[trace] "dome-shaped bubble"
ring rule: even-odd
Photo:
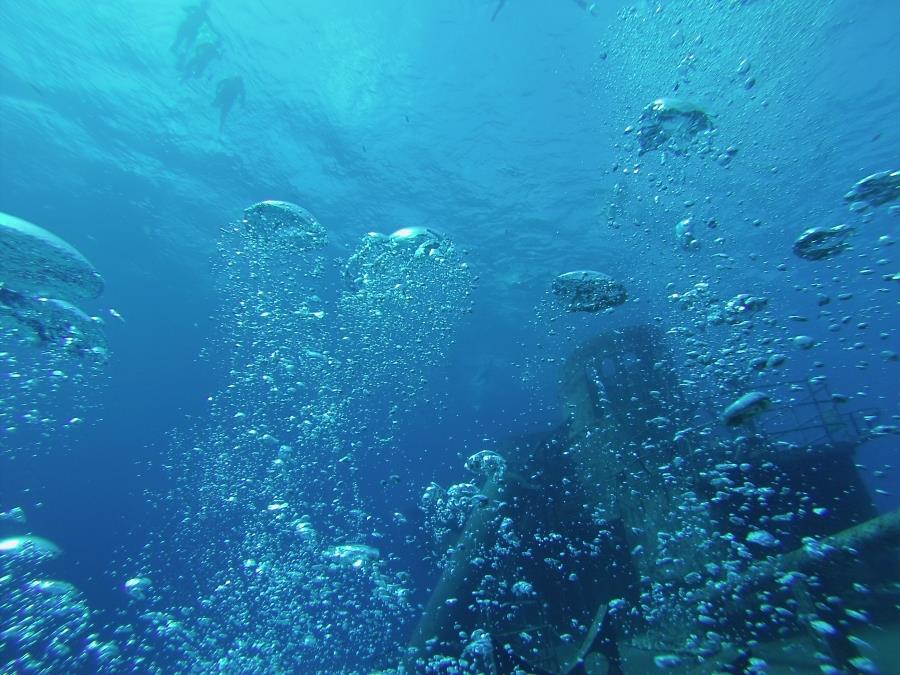
[[[850,248],[849,238],[854,232],[854,228],[842,224],[832,227],[815,227],[805,230],[795,241],[792,248],[795,255],[808,260],[815,261],[831,258]]]
[[[771,407],[771,399],[765,394],[758,391],[753,391],[743,395],[730,404],[722,413],[722,420],[725,425],[734,427],[739,426],[748,422],[761,413],[767,410]]]
[[[409,247],[417,256],[428,255],[444,255],[449,251],[450,243],[446,237],[426,227],[405,227],[392,233],[389,238],[393,244],[404,247]]]
[[[290,240],[294,246],[302,250],[311,250],[324,247],[328,241],[325,229],[317,219],[307,210],[293,203],[275,200],[267,200],[254,204],[244,210],[243,223],[252,234],[264,239]]]
[[[123,586],[126,593],[135,600],[142,600],[146,599],[147,595],[152,588],[152,581],[146,577],[136,577],[126,580]]]
[[[0,321],[6,319],[18,327],[27,329],[32,339],[42,346],[82,357],[89,357],[104,361],[108,356],[108,349],[102,321],[98,318],[91,317],[77,307],[63,300],[41,297],[31,297],[0,286]]]
[[[847,202],[865,209],[870,206],[879,206],[900,199],[900,171],[881,171],[866,177],[854,184],[844,198]]]
[[[33,579],[27,585],[27,590],[45,595],[61,597],[78,595],[79,591],[74,585],[67,581],[51,579]]]
[[[357,288],[364,286],[376,267],[379,259],[389,248],[391,241],[390,236],[377,232],[369,232],[363,238],[358,249],[349,257],[342,270],[342,274],[346,282],[351,286]]]
[[[61,549],[54,543],[41,537],[29,535],[23,535],[6,538],[0,541],[0,560],[5,559],[26,563],[35,562],[58,557],[61,553]]]
[[[566,305],[567,310],[573,312],[596,312],[623,304],[627,298],[627,293],[624,286],[607,275],[596,271],[588,270],[581,270],[561,274],[553,282],[552,290]]]
[[[477,476],[493,480],[499,480],[503,475],[506,469],[506,463],[503,457],[495,452],[488,450],[482,450],[470,456],[465,462],[464,467]]]
[[[418,227],[409,227],[401,228],[395,231],[390,235],[390,239],[397,243],[419,243],[424,240],[439,240],[443,237],[429,228],[420,226]]]
[[[699,134],[712,131],[714,127],[710,115],[698,105],[688,100],[667,97],[658,99],[647,105],[641,113],[637,135],[642,153],[664,147],[675,152],[685,152],[687,148]]]
[[[26,295],[54,297],[72,301],[99,297],[104,287],[103,279],[88,260],[75,248],[57,236],[32,223],[5,213],[0,213],[0,284]]]
[[[370,561],[376,560],[380,557],[380,553],[378,549],[364,544],[341,544],[333,547],[327,551],[326,556],[335,560],[343,565],[358,568]]]

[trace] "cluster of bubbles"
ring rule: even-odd
[[[786,252],[833,275],[796,290],[815,295],[814,315],[785,313],[784,303],[752,288],[725,290],[729,258],[722,237],[704,241],[703,229],[719,229],[713,198],[704,200],[705,218],[688,194],[694,157],[704,158],[700,176],[732,167],[738,147],[719,141],[718,117],[680,94],[653,100],[626,126],[611,222],[617,226],[629,195],[635,196],[634,220],[644,231],[663,230],[676,255],[695,261],[712,249],[717,273],[668,287],[663,336],[674,359],[643,362],[645,381],[623,383],[588,368],[600,425],[508,457],[485,449],[463,463],[473,477],[445,488],[433,482],[423,491],[421,507],[437,564],[446,577],[465,577],[472,592],[439,598],[442,612],[459,612],[486,626],[514,619],[525,627],[498,644],[485,629],[454,626],[453,646],[431,638],[409,656],[432,671],[482,672],[512,653],[538,657],[541,638],[532,611],[551,606],[560,591],[578,588],[599,559],[609,562],[608,613],[623,625],[639,626],[658,669],[699,664],[728,649],[806,630],[824,641],[840,638],[864,651],[853,630],[872,622],[864,607],[869,589],[859,582],[843,597],[820,594],[817,574],[793,570],[756,585],[767,564],[784,553],[828,561],[841,553],[800,530],[817,531],[833,514],[783,469],[784,458],[809,461],[807,448],[762,443],[753,425],[791,398],[769,393],[785,366],[805,366],[821,344],[806,327],[820,323],[849,350],[866,353],[866,340],[843,337],[851,329],[865,335],[878,307],[833,312],[833,301],[851,303],[843,267],[864,227],[826,224],[806,229]],[[367,508],[364,467],[389,465],[397,427],[417,404],[470,303],[471,275],[453,241],[427,228],[404,228],[389,235],[370,232],[337,268],[343,283],[328,288],[327,230],[309,211],[288,202],[265,201],[246,209],[243,220],[226,227],[218,249],[223,298],[216,353],[228,353],[226,383],[209,399],[209,412],[190,433],[174,436],[172,494],[160,499],[178,516],[138,569],[123,585],[142,629],[124,640],[138,669],[253,672],[377,667],[401,658],[398,636],[412,614],[409,577],[381,544],[385,524]],[[14,652],[20,669],[40,671],[116,668],[119,650],[98,637],[78,590],[40,573],[60,549],[37,536],[23,535],[0,540],[0,652]],[[19,334],[78,356],[103,356],[102,343],[46,279],[33,289],[25,272],[0,280],[0,314]],[[602,272],[579,270],[557,276],[551,290],[568,312],[599,313],[621,306],[629,295],[621,282]],[[868,225],[880,209],[897,214],[898,171],[883,171],[857,181],[846,195],[852,215]],[[50,252],[57,262],[19,269],[59,270],[79,258],[43,234],[6,218],[0,239]],[[679,55],[675,90],[687,89],[698,73],[701,35],[688,50],[680,26],[668,42]],[[876,294],[898,280],[896,272],[875,273],[892,262],[880,252],[893,242],[886,236],[860,260]],[[573,616],[562,643],[577,643],[590,633],[590,617]],[[758,86],[749,60],[741,59],[731,76],[746,93]],[[677,217],[647,212],[646,206],[681,200]],[[615,514],[630,511],[642,516],[623,534]],[[626,581],[617,561],[629,556],[637,582]],[[824,672],[838,672],[840,666],[826,653],[816,655]],[[747,656],[745,672],[761,672],[766,663]],[[861,654],[849,662],[863,673],[872,664]],[[22,523],[22,510],[11,509],[0,520]],[[90,274],[74,285],[90,287]],[[724,12],[715,2],[708,16]],[[660,164],[649,173],[642,162]]]
[[[642,112],[636,127],[626,127],[626,133],[634,133],[638,140],[640,154],[655,150],[665,150],[674,154],[686,154],[690,152],[708,153],[712,151],[711,141],[715,128],[709,113],[695,103],[687,100],[672,98],[660,98],[647,105]]]
[[[114,640],[101,637],[83,594],[71,583],[46,575],[47,564],[61,555],[61,549],[51,541],[35,535],[17,535],[0,540],[0,654],[11,672],[53,673],[58,672],[113,672],[124,665],[119,649]],[[22,525],[26,522],[24,511],[17,507],[0,514],[0,521],[7,521]]]
[[[0,212],[0,378],[0,435],[10,435],[21,430],[31,432],[29,444],[33,449],[45,439],[55,442],[59,430],[80,424],[92,406],[89,395],[103,375],[108,352],[102,319],[88,315],[73,303],[94,300],[103,292],[104,281],[90,262],[78,250],[54,234],[30,222]],[[19,506],[0,512],[0,523],[5,531],[20,533],[0,539],[0,658],[4,672],[112,672],[125,664],[113,634],[95,620],[84,596],[71,582],[51,577],[47,566],[61,555],[62,551],[53,541],[28,533],[26,511]],[[0,452],[12,451],[17,444],[0,442]]]
[[[568,312],[597,312],[614,308],[624,303],[627,298],[627,291],[622,283],[603,273],[591,270],[580,270],[562,274],[556,277],[552,285],[552,290]]]
[[[454,484],[445,489],[436,483],[428,484],[420,499],[420,509],[424,515],[423,528],[431,542],[433,555],[439,568],[445,568],[450,562],[456,540],[465,527],[473,513],[496,514],[501,502],[496,495],[490,496],[485,493],[501,488],[508,477],[506,460],[499,454],[491,450],[481,450],[470,456],[463,465],[475,477],[470,480]]]
[[[603,272],[580,270],[558,275],[550,289],[567,312],[602,313],[619,306],[637,290],[669,301],[652,306],[671,360],[646,363],[645,379],[618,401],[600,372],[594,384],[592,405],[611,408],[600,426],[562,444],[550,463],[572,469],[550,484],[548,464],[527,478],[504,467],[505,482],[517,481],[513,499],[490,474],[446,488],[431,483],[421,498],[438,563],[455,595],[441,594],[427,612],[437,616],[410,657],[419,668],[479,673],[500,664],[504,647],[541,661],[538,630],[509,631],[509,625],[541,623],[528,614],[530,603],[552,608],[566,583],[577,584],[581,562],[592,557],[615,561],[630,540],[642,542],[627,552],[636,569],[638,596],[611,599],[608,612],[623,626],[640,627],[627,641],[652,654],[658,669],[700,666],[731,649],[747,672],[763,672],[768,664],[745,648],[770,639],[810,634],[820,650],[813,656],[824,672],[876,672],[858,632],[872,622],[868,586],[855,582],[843,598],[826,594],[822,577],[805,569],[758,581],[781,555],[829,560],[839,554],[819,541],[835,522],[827,491],[796,480],[800,465],[822,461],[822,449],[805,443],[769,442],[758,432],[760,422],[801,401],[810,389],[826,382],[825,342],[861,356],[856,368],[868,369],[874,340],[890,341],[894,329],[872,331],[874,321],[893,326],[881,294],[889,293],[899,279],[886,252],[894,239],[886,234],[864,250],[858,248],[870,222],[900,213],[900,172],[885,170],[857,181],[844,198],[859,224],[821,224],[805,229],[792,245],[749,255],[760,275],[730,274],[742,266],[727,245],[736,238],[732,216],[715,201],[730,169],[744,159],[733,134],[739,114],[731,91],[717,112],[682,93],[696,87],[700,71],[722,55],[703,41],[735,17],[725,14],[746,3],[659,6],[651,19],[625,9],[634,51],[653,55],[648,69],[660,70],[659,32],[671,30],[670,51],[679,54],[673,92],[645,105],[624,131],[608,223],[616,228],[631,220],[635,249],[657,249],[667,269],[641,268],[649,280],[628,287]],[[562,496],[589,509],[594,526],[581,535],[546,528],[546,519],[528,499],[531,492],[552,495],[540,506],[553,510]],[[794,290],[813,298],[812,307],[763,290],[764,273],[791,273],[790,255],[801,274]],[[750,97],[759,83],[750,59],[740,58],[729,78]],[[848,395],[835,394],[814,403],[836,418]],[[571,640],[583,640],[591,626],[572,612]],[[614,520],[629,509],[641,515],[623,535]],[[870,278],[864,307],[849,288]],[[686,38],[684,16],[695,17],[698,33],[692,42]],[[550,588],[529,573],[541,559],[540,576],[556,575]],[[668,387],[650,385],[660,371],[673,373]],[[761,219],[745,216],[749,233],[765,225]],[[659,294],[668,271],[682,278]],[[896,352],[883,348],[876,354],[886,361],[897,361]],[[787,3],[772,3],[771,15],[778,19]],[[844,643],[846,656],[826,646],[827,641]],[[656,247],[652,239],[659,231],[669,247]],[[502,625],[502,642],[485,630]],[[647,63],[641,55],[631,54],[631,63]],[[647,88],[641,80],[623,91]],[[708,197],[696,196],[707,185]]]
[[[327,231],[309,211],[288,202],[266,201],[245,209],[243,220],[226,228],[219,246],[224,309],[219,318],[219,351],[228,354],[227,383],[210,398],[209,413],[191,433],[192,443],[176,436],[172,462],[179,464],[177,485],[167,504],[179,514],[165,535],[168,545],[150,553],[155,592],[148,603],[155,653],[167,653],[178,667],[224,668],[236,671],[291,670],[306,662],[324,670],[396,660],[401,629],[411,617],[408,574],[378,550],[385,523],[368,511],[361,487],[361,466],[386,462],[397,424],[417,401],[429,371],[441,365],[460,316],[468,309],[471,274],[450,239],[425,228],[406,228],[390,236],[368,235],[337,271],[343,276],[338,288],[328,287]],[[191,596],[182,608],[172,604],[188,588]]]
[[[67,242],[38,226],[5,213],[0,213],[0,260],[4,261],[0,284],[0,317],[28,334],[32,341],[49,350],[58,349],[80,356],[106,357],[107,351],[99,319],[88,316],[71,303],[96,298],[103,292],[103,280],[87,259]]]
[[[747,294],[739,294],[729,299],[720,298],[708,282],[698,282],[684,292],[670,292],[669,299],[682,314],[678,323],[667,331],[668,335],[678,340],[683,358],[682,362],[692,381],[703,381],[711,386],[740,388],[758,376],[769,373],[783,365],[787,358],[781,350],[786,348],[785,341],[773,328],[775,324],[767,297]]]
[[[642,627],[628,642],[656,654],[659,669],[697,665],[723,652],[775,636],[789,636],[805,630],[828,631],[863,649],[867,646],[853,633],[872,621],[864,608],[868,591],[861,583],[846,598],[829,597],[827,607],[802,606],[807,593],[815,594],[820,580],[808,571],[783,574],[769,585],[759,582],[773,557],[803,546],[804,554],[829,559],[838,552],[798,533],[830,518],[829,507],[799,488],[775,462],[774,448],[756,443],[744,428],[772,405],[767,395],[754,390],[734,400],[721,414],[720,424],[744,435],[738,437],[693,427],[689,399],[655,392],[660,406],[669,405],[666,417],[651,417],[651,409],[609,414],[604,425],[571,442],[548,443],[552,457],[518,458],[515,472],[505,458],[490,450],[469,456],[464,465],[477,478],[444,489],[433,483],[425,491],[421,502],[447,584],[425,614],[443,616],[443,623],[430,624],[409,656],[417,668],[487,673],[522,656],[525,668],[543,658],[542,613],[534,608],[575,605],[582,579],[589,579],[589,586],[607,585],[608,613],[621,626]],[[558,637],[563,643],[579,645],[589,634],[590,614],[571,606],[571,633]],[[625,535],[616,521],[622,510],[636,509],[642,516]],[[766,667],[765,659],[748,656],[759,670]],[[629,583],[626,568],[633,566],[638,578]],[[636,537],[643,543],[628,549],[626,542]],[[854,662],[864,665],[871,662],[860,654]],[[822,664],[831,665],[830,656],[819,654]],[[500,641],[491,631],[501,625]],[[455,619],[459,631],[448,632]],[[631,582],[641,591],[632,596]],[[516,624],[530,627],[510,632]]]
[[[174,435],[173,459],[180,466],[173,493],[163,500],[178,513],[161,546],[149,547],[146,558],[131,565],[154,571],[128,578],[121,587],[131,604],[113,640],[101,639],[82,595],[70,584],[42,576],[42,563],[59,555],[58,546],[38,537],[25,534],[0,541],[0,650],[8,663],[36,672],[118,669],[126,663],[152,673],[170,669],[289,670],[299,664],[370,664],[397,656],[400,629],[411,616],[408,575],[366,541],[383,536],[359,495],[359,465],[389,450],[397,423],[416,400],[429,371],[441,365],[460,314],[468,310],[471,274],[450,240],[424,228],[405,228],[388,237],[367,236],[340,270],[344,284],[335,292],[327,288],[326,231],[310,212],[288,202],[266,201],[246,209],[243,220],[225,229],[220,245],[219,268],[226,306],[219,316],[218,349],[229,355],[227,382],[210,400],[210,414],[194,431],[189,445],[184,434]],[[23,290],[32,279],[61,296],[63,289],[93,288],[99,279],[80,254],[32,225],[5,219],[3,313],[11,329],[42,345],[42,360],[106,355],[98,332],[84,351],[77,348],[85,331],[50,311],[33,312],[26,303],[48,303],[44,296],[27,296],[6,286],[10,280]],[[4,523],[24,523],[24,512],[16,507],[0,514]],[[22,391],[4,411],[21,411]]]
[[[385,441],[390,435],[390,428],[397,424],[423,388],[432,369],[439,364],[461,312],[467,311],[470,305],[471,274],[467,263],[460,261],[460,253],[449,239],[427,228],[413,227],[398,230],[389,236],[378,233],[368,233],[341,270],[345,285],[337,303],[337,310],[343,323],[342,345],[349,347],[348,356],[359,396],[357,403],[369,407],[367,418],[388,420],[389,428]]]
[[[882,283],[873,293],[886,293],[896,274],[877,274],[877,266],[890,265],[883,248],[893,242],[887,235],[843,266],[838,266],[864,230],[855,224],[818,224],[803,231],[784,254],[827,268],[830,280],[799,286],[798,292],[815,295],[814,310],[804,314],[802,303],[772,299],[753,286],[735,295],[728,271],[738,266],[726,247],[729,232],[718,231],[725,212],[716,212],[713,192],[699,206],[693,192],[698,186],[726,184],[722,174],[739,156],[735,141],[721,141],[718,127],[728,121],[733,129],[732,109],[715,116],[687,99],[660,99],[643,108],[637,123],[627,127],[623,151],[615,170],[622,175],[609,211],[611,224],[619,226],[629,211],[643,236],[672,225],[677,254],[694,257],[678,269],[696,271],[702,251],[712,262],[704,275],[692,274],[694,283],[668,286],[669,312],[660,311],[670,352],[675,355],[681,404],[671,399],[665,415],[646,421],[671,435],[669,439],[648,439],[632,460],[639,458],[649,470],[645,488],[632,488],[632,494],[656,494],[651,500],[670,504],[667,512],[654,515],[656,550],[643,548],[641,598],[626,604],[649,627],[645,648],[660,650],[655,666],[662,669],[692,666],[725,650],[808,631],[819,624],[864,653],[852,659],[853,673],[875,668],[865,655],[866,646],[852,634],[870,621],[857,608],[866,603],[865,589],[812,603],[809,595],[821,598],[821,580],[811,574],[788,575],[762,590],[745,581],[749,571],[761,561],[795,549],[800,544],[798,531],[819,529],[834,514],[785,470],[792,449],[799,463],[810,460],[813,450],[784,443],[767,444],[754,434],[758,421],[779,407],[789,407],[806,384],[785,385],[785,369],[802,379],[804,368],[825,369],[829,364],[814,357],[825,346],[817,322],[849,351],[868,356],[867,328],[881,312],[872,307],[851,309],[854,295],[848,288],[857,276],[851,265],[865,259],[860,274]],[[895,215],[900,188],[896,171],[880,172],[859,180],[845,196],[851,212],[871,222],[876,208]],[[697,36],[689,46],[681,27],[672,24],[672,51],[687,54],[677,68],[675,90],[694,89],[705,36],[698,25],[716,22],[712,9],[698,22]],[[749,93],[757,84],[749,60],[741,59],[733,79]],[[837,672],[843,665],[824,647],[816,656],[824,672]],[[743,667],[750,673],[767,668],[764,659],[746,657]],[[663,11],[657,21],[660,33],[681,13]],[[779,258],[778,250],[750,256],[751,265]],[[813,386],[826,382],[824,375],[806,372],[806,379]],[[670,459],[662,462],[654,448],[669,448]],[[714,157],[715,163],[692,164],[692,157]],[[835,395],[825,405],[846,403],[847,396]],[[856,340],[839,335],[855,328],[859,336]],[[745,218],[750,227],[763,227],[762,220]],[[773,266],[777,273],[791,270],[787,263]],[[834,299],[846,304],[844,311],[833,307]],[[890,350],[881,350],[885,360],[895,357]],[[690,553],[693,545],[703,550],[702,556]],[[721,599],[730,598],[732,606],[726,610]],[[682,208],[690,215],[672,218]]]
[[[751,300],[763,296],[751,287],[745,289],[752,302],[726,306],[732,279],[744,277],[742,267],[759,268],[759,272],[793,273],[788,261],[776,265],[779,251],[752,252],[745,264],[727,247],[739,238],[734,215],[717,203],[721,191],[738,200],[740,184],[728,178],[739,155],[740,138],[734,132],[757,133],[767,100],[756,98],[761,81],[750,57],[743,55],[731,62],[714,55],[714,36],[731,34],[738,16],[718,3],[693,6],[677,2],[648,15],[634,8],[622,11],[623,30],[635,39],[619,45],[619,60],[630,68],[616,77],[644,75],[661,85],[671,75],[670,95],[663,95],[630,114],[612,170],[616,179],[607,222],[616,229],[631,221],[633,243],[670,258],[659,262],[693,280],[688,287],[668,284],[669,311],[656,305],[655,321],[669,321],[670,348],[685,356],[683,374],[689,388],[700,382],[708,399],[732,400],[760,378],[777,372],[793,352],[813,350],[826,344],[811,325],[824,320],[828,332],[841,333],[856,326],[859,340],[838,336],[838,341],[865,357],[872,348],[864,332],[879,318],[890,318],[878,305],[876,294],[888,293],[898,277],[890,266],[886,250],[895,240],[887,233],[874,244],[865,226],[884,215],[900,214],[900,172],[889,169],[861,178],[843,196],[856,223],[818,223],[803,230],[784,255],[792,252],[801,261],[797,270],[807,276],[806,262],[823,268],[794,286],[799,293],[816,292],[816,315],[784,312],[786,303],[771,307]],[[793,11],[784,3],[759,8],[753,19],[754,44],[776,50],[785,48],[770,32]],[[854,295],[847,287],[858,278],[873,280],[869,307],[854,307]],[[658,231],[666,240],[674,228],[674,254],[651,241]],[[767,225],[762,219],[743,216],[749,234]],[[640,51],[653,40],[660,47],[651,62]],[[653,273],[640,290],[659,298]],[[831,304],[834,296],[848,305],[842,317]],[[826,20],[824,11],[806,17],[810,25]],[[772,165],[772,188],[783,183]],[[882,359],[897,357],[891,349],[880,349]],[[870,360],[862,357],[856,367],[868,369]],[[891,332],[882,330],[877,339],[888,340]],[[825,290],[830,284],[839,288],[832,294]],[[867,249],[859,250],[865,236]],[[814,368],[827,366],[816,360]],[[774,50],[768,56],[776,63]]]
[[[834,226],[817,226],[804,230],[793,244],[793,251],[796,256],[811,261],[818,261],[832,258],[846,251],[852,250],[852,238],[856,231],[855,227],[845,224],[839,224]],[[900,200],[900,171],[883,171],[868,176],[856,182],[844,197],[851,212],[871,217],[872,209]],[[889,206],[892,213],[896,215],[900,214],[900,204]],[[889,279],[897,275],[887,275]]]
[[[0,431],[10,434],[22,425],[35,426],[48,436],[62,424],[77,424],[82,418],[71,415],[65,420],[57,419],[53,412],[65,398],[73,399],[73,410],[84,411],[85,403],[83,394],[102,372],[102,367],[109,355],[101,318],[88,315],[72,303],[98,298],[105,286],[100,275],[81,253],[59,237],[31,222],[0,212],[0,344],[0,372],[3,384],[0,390]]]

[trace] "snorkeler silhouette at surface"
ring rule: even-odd
[[[215,59],[220,56],[220,40],[200,43],[193,51],[191,55],[182,68],[182,81],[202,76],[211,62]]]
[[[201,29],[204,25],[213,31],[207,12],[210,5],[210,0],[201,0],[200,4],[189,6],[184,8],[185,15],[180,24],[170,50],[179,56],[179,65],[183,64],[187,56],[197,39]]]
[[[593,16],[595,13],[596,3],[590,3],[585,0],[573,0],[579,7],[585,10]],[[505,5],[507,0],[499,0],[491,17],[491,22],[495,21],[498,15]]]
[[[242,107],[245,103],[245,88],[242,76],[233,76],[222,80],[218,84],[215,98],[211,105],[220,108],[220,121],[219,130],[221,133],[228,115],[236,102],[240,100]]]

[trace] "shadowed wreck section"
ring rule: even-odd
[[[686,672],[750,672],[766,663],[775,668],[812,667],[831,662],[843,672],[861,672],[866,664],[860,633],[868,633],[869,608],[878,607],[882,627],[897,626],[896,604],[883,601],[896,591],[900,514],[877,515],[852,459],[858,445],[866,439],[865,430],[843,429],[845,419],[814,397],[815,417],[796,428],[767,430],[759,419],[735,431],[681,394],[678,373],[660,331],[643,325],[601,334],[576,350],[563,366],[560,383],[567,422],[551,432],[514,439],[501,452],[509,462],[506,472],[481,486],[482,499],[450,545],[441,576],[410,642],[410,667],[438,667],[442,658],[463,658],[480,672],[641,673],[669,667]],[[787,435],[802,432],[815,441],[785,443]],[[800,396],[794,406],[813,405]],[[784,413],[769,423],[783,423]]]

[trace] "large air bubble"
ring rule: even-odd
[[[566,310],[572,312],[597,312],[615,307],[624,303],[627,298],[627,292],[624,285],[603,273],[590,270],[582,270],[560,274],[554,281],[552,287],[553,292],[565,305]]]
[[[274,200],[267,200],[255,204],[245,209],[243,221],[249,232],[262,239],[288,242],[294,247],[300,250],[313,250],[321,248],[328,242],[325,229],[317,219],[307,210],[290,202]]]
[[[36,296],[52,297],[72,301],[96,298],[102,293],[104,286],[103,279],[88,260],[75,248],[57,236],[34,224],[6,213],[0,213],[0,283],[20,293]]]
[[[714,129],[712,118],[702,107],[688,100],[672,98],[660,98],[645,107],[640,116],[637,133],[641,153],[664,148],[677,154],[686,154],[690,148],[708,136]]]

